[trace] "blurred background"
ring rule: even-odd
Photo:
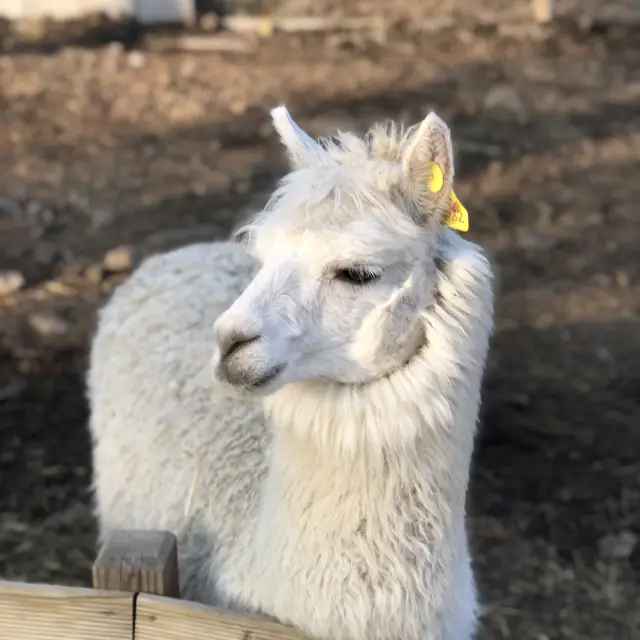
[[[0,1],[13,20],[0,20],[0,577],[87,586],[96,545],[89,490],[91,473],[84,377],[96,309],[145,256],[182,245],[224,237],[243,217],[260,207],[287,165],[272,128],[267,110],[282,102],[311,134],[330,134],[338,128],[364,131],[374,121],[389,118],[413,124],[433,108],[451,124],[457,151],[457,192],[471,214],[469,238],[486,246],[499,272],[497,315],[469,499],[471,534],[485,613],[480,639],[640,639],[640,223],[640,4],[639,0],[556,1],[548,23],[544,3],[522,0],[248,0],[163,3],[163,10],[187,22],[183,27],[152,26],[95,14],[57,22],[20,14],[29,3]]]

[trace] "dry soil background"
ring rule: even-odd
[[[545,34],[517,35],[467,27],[418,37],[392,33],[385,43],[273,36],[248,55],[164,53],[88,40],[95,47],[20,47],[4,25],[4,53],[0,55],[0,272],[0,417],[0,575],[21,580],[87,584],[95,547],[88,489],[90,467],[83,380],[95,309],[145,254],[195,241],[218,238],[261,201],[285,168],[282,152],[269,126],[267,108],[283,101],[311,132],[328,134],[338,126],[361,129],[382,116],[416,121],[433,107],[451,122],[458,150],[458,192],[471,214],[471,238],[487,246],[500,270],[499,305],[470,497],[472,539],[486,613],[481,638],[630,640],[640,638],[640,550],[635,546],[640,529],[640,281],[638,204],[640,199],[640,37],[633,25],[584,34],[566,24]],[[26,282],[15,294],[8,270],[18,270]]]

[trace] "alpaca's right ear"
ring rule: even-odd
[[[451,193],[454,175],[453,152],[450,131],[445,122],[432,111],[416,128],[402,159],[402,168],[410,190],[410,195],[420,215],[432,220],[436,219],[444,224],[449,216],[451,205]]]
[[[285,106],[280,106],[270,111],[274,126],[287,150],[291,162],[294,168],[302,168],[317,164],[325,153],[321,145],[298,126],[293,119]]]

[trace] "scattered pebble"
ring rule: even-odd
[[[146,64],[146,55],[140,51],[134,50],[129,53],[127,57],[127,61],[130,67],[137,69],[143,68]]]
[[[218,16],[214,12],[210,12],[203,15],[200,19],[200,26],[203,30],[208,31],[214,31],[218,29],[220,24],[220,20]]]
[[[245,99],[238,99],[231,102],[229,106],[229,109],[232,114],[236,116],[244,115],[248,109],[248,105]]]
[[[39,265],[46,266],[51,266],[56,261],[59,256],[59,249],[54,243],[48,242],[42,242],[34,249],[34,259]]]
[[[25,211],[26,215],[31,218],[36,218],[40,212],[42,208],[41,204],[37,201],[33,200],[28,202]]]
[[[88,267],[84,272],[84,276],[89,282],[94,283],[100,283],[104,278],[104,270],[102,265],[97,264],[93,264]]]
[[[21,208],[19,204],[16,200],[6,197],[0,197],[0,213],[5,213],[10,215],[14,218],[19,218],[22,212]]]
[[[519,122],[525,122],[528,118],[527,109],[522,99],[515,89],[506,85],[499,85],[492,88],[486,95],[483,102],[484,108],[488,111],[503,112],[507,114],[516,115]]]
[[[606,347],[600,344],[595,351],[596,356],[600,361],[605,362],[610,362],[613,360],[613,356],[610,350]]]
[[[109,251],[104,255],[103,262],[103,267],[108,271],[116,273],[130,271],[133,267],[135,257],[135,253],[133,248],[129,246],[120,246]]]
[[[58,314],[54,312],[44,312],[32,314],[28,318],[28,323],[35,332],[42,336],[58,336],[66,334],[71,328],[71,323],[64,319]]]
[[[115,213],[112,211],[104,209],[99,209],[94,212],[92,219],[92,228],[95,230],[101,229],[106,226],[110,225],[115,219]]]
[[[615,276],[615,280],[618,287],[623,288],[628,288],[631,283],[631,279],[628,273],[624,271],[618,271]]]
[[[599,544],[599,551],[601,556],[612,559],[627,559],[632,555],[638,543],[638,536],[634,533],[628,530],[606,536],[600,539]]]
[[[25,284],[24,276],[18,270],[8,270],[4,271],[0,271],[0,297],[12,294],[20,290]]]

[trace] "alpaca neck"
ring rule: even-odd
[[[449,640],[469,637],[474,618],[475,599],[464,524],[466,489],[492,312],[490,266],[476,247],[452,235],[441,248],[444,265],[437,283],[438,303],[423,313],[426,342],[404,367],[370,383],[349,386],[314,381],[290,384],[265,400],[265,410],[274,432],[272,451],[251,536],[246,578],[239,591],[245,604],[298,627],[312,637],[373,638],[383,626],[389,637],[411,640]]]
[[[491,327],[492,301],[489,266],[478,247],[449,234],[441,246],[443,267],[438,273],[438,303],[423,313],[426,342],[405,366],[382,378],[360,385],[343,385],[318,381],[299,382],[287,386],[265,401],[265,409],[274,429],[274,450],[264,499],[271,502],[267,513],[287,515],[297,522],[308,517],[321,516],[324,507],[334,511],[343,503],[346,509],[357,512],[370,508],[378,514],[386,508],[395,513],[399,500],[414,500],[416,509],[433,509],[421,502],[427,494],[435,501],[444,501],[443,508],[452,514],[463,515],[468,473],[480,395],[480,385]],[[325,517],[323,522],[339,522],[336,517]]]

